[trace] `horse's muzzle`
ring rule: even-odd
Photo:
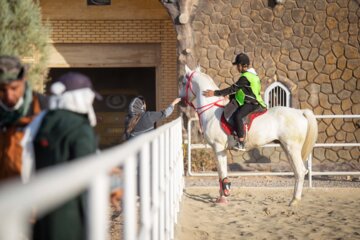
[[[187,105],[185,97],[182,97],[180,102],[179,103],[180,106],[182,107],[186,107]]]

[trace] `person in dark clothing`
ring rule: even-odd
[[[207,97],[216,96],[225,96],[230,95],[230,101],[224,110],[224,114],[227,121],[234,115],[235,125],[235,130],[237,134],[238,140],[237,144],[234,147],[234,149],[244,151],[244,132],[242,118],[249,114],[251,112],[255,110],[260,106],[266,108],[265,104],[261,97],[260,93],[261,85],[260,80],[256,73],[254,69],[249,68],[250,60],[248,56],[243,53],[237,55],[233,65],[236,65],[238,70],[241,74],[241,75],[238,81],[229,87],[222,90],[207,90],[203,92],[203,95]]]
[[[172,103],[165,109],[161,111],[157,112],[153,111],[146,111],[146,102],[142,96],[137,96],[139,97],[134,98],[129,105],[129,111],[126,117],[125,122],[125,132],[124,137],[126,141],[141,134],[150,131],[154,128],[154,124],[160,120],[165,118],[171,115],[174,109],[174,106],[181,101],[181,98],[174,99]]]
[[[39,115],[41,119],[33,142],[35,158],[36,171],[57,165],[71,162],[81,157],[93,154],[97,151],[97,140],[93,128],[96,124],[96,118],[92,104],[95,98],[101,98],[97,93],[93,91],[90,79],[85,75],[78,73],[69,72],[61,76],[51,87],[51,91],[52,95],[49,100],[49,108],[50,110]],[[86,194],[82,193],[36,221],[33,231],[33,239],[40,240],[74,240],[85,239],[85,218],[84,214],[86,202]],[[34,123],[39,120],[35,118]]]
[[[24,135],[24,130],[41,111],[42,110],[47,108],[47,100],[45,96],[32,90],[27,81],[27,74],[26,68],[17,57],[4,55],[0,57],[0,181],[6,179],[13,177],[21,177],[25,183],[28,179],[31,171],[27,163],[22,161],[23,149],[21,145],[21,141]]]

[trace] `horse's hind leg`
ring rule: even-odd
[[[285,148],[288,156],[290,165],[293,169],[295,177],[295,184],[293,198],[290,204],[292,206],[297,204],[301,199],[304,181],[305,176],[307,172],[305,166],[301,157],[301,148],[298,146],[289,146]]]

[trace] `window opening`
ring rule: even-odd
[[[265,103],[267,104],[268,108],[279,106],[283,106],[290,107],[290,96],[291,94],[288,88],[283,84],[279,82],[274,82],[265,90],[264,97]]]

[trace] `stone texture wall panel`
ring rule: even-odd
[[[359,51],[360,5],[350,0],[302,0],[287,0],[284,5],[277,5],[273,8],[269,7],[267,0],[243,0],[221,1],[209,0],[205,9],[201,9],[195,20],[202,23],[196,23],[195,31],[201,32],[196,42],[202,50],[200,63],[207,73],[215,78],[221,88],[227,87],[237,80],[239,75],[236,69],[231,63],[237,53],[245,51],[250,57],[253,66],[264,81],[276,78],[280,81],[287,79],[295,85],[292,95],[302,108],[310,108],[318,114],[359,114],[360,68],[360,56]],[[319,128],[320,134],[318,142],[345,141],[355,141],[355,132],[342,124],[336,124],[336,131],[330,131],[333,126],[333,119],[320,121]],[[316,153],[316,161],[338,161],[333,158],[324,160],[324,155],[333,156],[334,152],[324,148],[321,153]],[[275,162],[279,152],[275,151],[268,156],[271,162]],[[349,160],[347,156],[341,158],[341,161]],[[263,82],[267,86],[271,83]],[[205,40],[206,44],[201,43]]]
[[[325,78],[324,74],[320,74],[314,69],[310,69],[308,72],[307,79],[309,83],[312,82],[317,82],[321,81],[321,79]]]
[[[351,111],[352,103],[352,102],[350,98],[348,98],[343,100],[342,99],[341,109],[342,109],[344,114],[351,114],[350,109]]]
[[[232,7],[237,8],[243,5],[244,4],[245,6],[246,3],[242,3],[244,2],[241,0],[231,0],[231,3]],[[249,5],[249,9],[250,8],[249,1],[248,3],[247,1],[247,5]]]
[[[330,40],[331,39],[326,38],[321,42],[320,49],[320,53],[323,57],[324,56],[330,52],[331,51],[332,43]]]
[[[355,91],[357,92],[353,92],[351,96],[351,101],[352,99],[353,103],[360,103],[360,91]]]
[[[317,48],[311,48],[309,55],[307,60],[314,62],[318,57],[319,56],[319,52]]]
[[[349,2],[349,0],[337,0],[338,5],[342,8],[346,8],[348,6]]]
[[[325,60],[323,56],[318,56],[318,57],[315,62],[314,64],[315,68],[318,72],[322,72],[323,69],[325,65]]]
[[[229,42],[227,41],[230,41],[230,38],[226,40],[224,39],[220,39],[219,42],[219,46],[222,50],[226,50],[229,46]]]
[[[328,80],[329,78],[330,80],[329,76],[330,74],[336,71],[336,65],[334,64],[326,64],[322,72],[322,73],[326,74]]]
[[[330,79],[332,80],[339,79],[342,73],[343,72],[339,69],[336,70],[332,73],[330,75]]]
[[[220,39],[219,35],[215,32],[211,32],[209,35],[209,37],[211,44],[217,45],[217,44]]]
[[[343,101],[344,100],[349,99],[352,93],[350,93],[352,92],[347,90],[343,90],[341,91],[340,91],[338,95],[339,99]]]
[[[294,21],[292,18],[291,12],[290,10],[286,10],[282,17],[281,16],[282,23],[283,25],[291,27],[295,22]]]
[[[306,80],[306,71],[305,71],[302,69],[298,69],[297,72],[297,76],[299,80],[299,81],[304,80]]]
[[[201,57],[199,60],[199,64],[204,68],[209,68],[210,67],[209,60],[207,57]]]
[[[324,111],[324,109],[320,106],[316,106],[314,110],[313,110],[315,115],[322,115]]]
[[[338,58],[338,60],[337,65],[338,69],[343,71],[346,67],[347,60],[345,56],[342,56]]]
[[[231,22],[232,20],[230,16],[224,16],[223,18],[222,16],[221,23],[223,25],[227,25],[228,26]]]
[[[360,67],[360,60],[358,59],[349,59],[351,60],[347,60],[347,66],[346,66],[348,69],[355,70],[355,69]]]
[[[353,159],[357,159],[358,163],[360,160],[359,161],[360,157],[360,151],[357,149],[355,148],[350,150],[350,154],[352,158]],[[359,142],[359,139],[358,140]]]
[[[211,68],[219,71],[220,70],[219,61],[218,59],[210,59],[209,63],[210,67]]]
[[[348,69],[345,69],[343,72],[342,76],[341,77],[342,80],[347,81],[351,79],[352,79],[353,75],[353,74],[352,70]]]
[[[217,12],[221,12],[224,8],[225,10],[225,6],[226,6],[223,2],[219,1],[218,2],[215,6],[214,4],[214,10]]]
[[[356,68],[353,72],[355,78],[360,79],[360,66]],[[357,87],[357,90],[360,90],[360,87]]]
[[[265,33],[263,33],[260,35],[261,41],[259,42],[269,43],[270,41],[270,35]]]
[[[320,98],[319,102],[320,106],[324,108],[325,109],[330,109],[331,105],[328,100],[328,96],[327,94],[319,93],[319,98]]]
[[[349,41],[349,33],[347,32],[342,32],[344,33],[340,33],[339,37],[339,41],[344,44],[347,44]]]
[[[219,64],[220,68],[227,69],[231,69],[232,67],[232,62],[227,60],[221,60]],[[232,75],[233,75],[231,72],[229,73]]]
[[[241,14],[239,10],[235,8],[233,10],[232,8],[230,15],[233,20],[239,20],[241,16]]]
[[[333,89],[332,90],[332,85],[329,83],[322,83],[321,86],[320,91],[325,94],[327,94],[332,93]]]
[[[230,46],[237,46],[235,45],[239,44],[239,42],[237,38],[236,33],[232,33],[228,36],[230,37],[227,39],[229,47]]]

